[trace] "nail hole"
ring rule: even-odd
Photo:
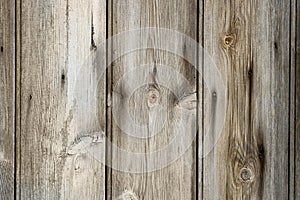
[[[66,83],[65,82],[66,77],[64,76],[66,75],[62,74],[61,77],[62,84]]]
[[[217,98],[217,94],[218,93],[214,92],[213,91],[212,96],[215,100]]]
[[[1,52],[5,51],[3,50],[3,46],[1,46]]]
[[[30,93],[29,98],[31,101],[32,99],[32,95]]]
[[[253,74],[253,70],[251,69],[249,70],[248,71],[248,75],[250,78]]]
[[[278,45],[275,41],[274,43],[274,48],[277,49],[278,49]]]

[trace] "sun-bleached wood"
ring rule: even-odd
[[[111,77],[112,91],[119,93],[125,98],[131,98],[129,108],[130,113],[136,123],[147,124],[149,131],[157,125],[159,120],[163,120],[160,115],[155,115],[155,109],[156,103],[163,105],[167,110],[168,115],[166,125],[163,130],[153,137],[141,140],[129,136],[118,127],[114,120],[117,116],[111,115],[112,128],[111,133],[111,139],[113,143],[128,151],[135,152],[142,152],[147,153],[161,148],[168,143],[174,134],[171,123],[175,118],[176,112],[175,107],[176,99],[173,94],[180,91],[170,91],[164,85],[160,85],[160,80],[171,78],[176,79],[176,77],[168,77],[164,74],[160,74],[161,65],[171,66],[174,70],[184,75],[194,88],[194,92],[196,92],[196,86],[195,69],[184,60],[178,56],[156,49],[149,49],[147,50],[141,50],[122,56],[113,63]],[[196,199],[196,187],[195,189],[196,178],[195,159],[196,161],[195,145],[192,145],[184,155],[175,162],[168,166],[160,170],[152,172],[147,172],[147,166],[144,173],[140,174],[126,173],[115,170],[111,170],[111,176],[108,187],[111,187],[111,191],[108,195],[108,199],[120,198],[127,195],[133,199]],[[156,1],[130,0],[128,1],[113,1],[110,12],[110,24],[111,30],[110,35],[114,35],[125,31],[147,27],[156,27],[173,29],[196,39],[197,9],[197,2],[193,0],[183,1]],[[114,88],[118,82],[124,75],[137,67],[141,68],[146,64],[150,65],[149,76],[129,76],[133,79],[127,80],[127,84],[135,84],[136,79],[148,79],[149,84],[138,88],[134,92],[132,97],[126,87],[121,89]],[[131,121],[123,119],[121,126],[124,126]],[[153,99],[148,100],[152,93],[157,97]],[[153,82],[151,75],[156,77],[158,82]],[[196,131],[193,126],[185,131]],[[127,160],[118,160],[119,166]],[[149,42],[155,42],[159,39],[154,37]],[[178,78],[178,89],[180,89],[181,83]],[[118,42],[112,46],[118,49]],[[187,117],[185,123],[190,123]],[[183,45],[176,48],[183,49]],[[115,161],[114,156],[111,161]]]
[[[300,95],[299,89],[300,79],[300,32],[299,1],[251,0],[210,0],[206,1],[184,0],[132,0],[120,1],[88,0],[17,1],[0,0],[0,89],[0,199],[86,199],[300,199],[300,135],[299,131]],[[203,147],[207,142],[203,131],[214,122],[213,112],[218,113],[214,106],[214,95],[218,101],[219,94],[209,92],[202,78],[186,60],[166,51],[149,49],[131,52],[115,60],[108,69],[109,74],[102,73],[97,69],[106,65],[105,61],[97,58],[106,52],[105,39],[122,32],[143,27],[157,27],[174,29],[198,41],[215,61],[226,83],[227,91],[227,114],[224,128],[213,151],[203,158]],[[114,166],[121,166],[129,160],[117,159],[105,150],[104,133],[113,144],[129,151],[145,153],[155,151],[169,143],[176,130],[170,123],[174,121],[178,106],[198,115],[198,131],[193,128],[191,117],[184,120],[190,127],[182,133],[198,132],[198,138],[182,157],[167,167],[157,171],[138,174],[123,172],[105,167],[100,161],[106,156],[108,162],[114,162]],[[125,134],[115,120],[119,115],[113,113],[114,105],[112,101],[115,93],[129,99],[129,113],[135,123],[149,125],[149,135],[163,117],[155,112],[156,105],[163,105],[168,111],[167,125],[157,136],[139,140]],[[167,65],[184,76],[193,87],[191,93],[175,97],[174,92],[180,93],[182,83],[170,74],[164,75],[162,65]],[[123,77],[129,78],[126,83],[132,85],[142,78],[149,82],[139,88],[132,93],[125,87],[118,87],[118,81]],[[140,76],[129,71],[143,65],[149,65],[149,76]],[[178,91],[172,91],[161,84],[163,80],[175,80],[178,84]],[[198,70],[206,75],[205,67],[209,58],[199,54]],[[175,40],[179,51],[188,52],[188,47]],[[120,45],[115,42],[109,50],[112,54]],[[148,42],[159,42],[159,37],[152,37]],[[130,121],[124,118],[121,125],[128,125]],[[193,104],[197,98],[198,107]]]
[[[86,1],[53,1],[20,1],[20,41],[21,45],[20,50],[21,102],[20,107],[21,111],[20,138],[20,159],[18,163],[20,172],[20,199],[103,199],[105,195],[105,178],[104,167],[85,151],[75,152],[69,151],[73,144],[77,144],[99,131],[99,125],[90,123],[97,120],[86,108],[86,113],[82,112],[86,97],[78,96],[78,87],[85,84],[87,75],[96,76],[93,70],[93,61],[97,53],[96,46],[105,41],[105,24],[106,20],[105,1],[90,0]],[[105,90],[100,90],[99,106],[103,108],[97,113],[100,119],[105,117]],[[93,93],[101,83],[92,82],[86,93]],[[105,152],[104,148],[98,150]]]
[[[293,162],[294,172],[290,178],[293,186],[293,190],[289,191],[295,196],[290,196],[296,199],[300,199],[300,182],[299,184],[300,176],[300,86],[299,88],[300,82],[300,16],[299,12],[300,8],[300,4],[299,0],[293,1],[294,3],[292,7],[294,11],[293,15],[294,19],[292,26],[294,33],[291,38],[294,43],[291,53],[293,59],[291,63],[294,68],[291,72],[291,76],[295,78],[291,85],[291,89],[294,90],[294,96],[291,96],[291,98],[295,97],[294,101],[290,101],[295,104],[291,104],[294,109],[294,121],[292,118],[290,123],[294,123],[293,129],[294,133],[293,137],[291,139],[294,149],[290,150],[294,152],[293,156],[290,161]]]
[[[14,137],[15,133],[15,86],[16,82],[15,77],[15,44],[16,40],[15,35],[15,1],[3,0],[0,6],[0,75],[1,79],[0,84],[0,150],[0,199],[13,199],[14,195],[14,171],[15,141]]]

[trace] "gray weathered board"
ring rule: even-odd
[[[202,0],[52,0],[0,0],[0,90],[0,199],[189,199],[300,199],[300,13],[300,2],[296,0]],[[153,165],[168,159],[165,155],[147,156],[172,142],[175,132],[184,136],[195,135],[194,139],[182,156],[160,169],[152,170]],[[150,48],[131,51],[109,62],[119,50],[139,41],[139,37],[118,38],[111,43],[105,43],[106,39],[120,35],[125,32],[148,27],[157,27],[155,34],[144,40]],[[207,81],[204,77],[210,77],[210,58],[212,58],[225,84],[225,88],[207,88],[208,83],[217,83],[215,79]],[[189,43],[162,33],[167,29],[174,30],[198,42],[202,48],[192,53]],[[134,158],[125,156],[114,147],[130,152],[139,153],[146,156],[136,162]],[[182,52],[183,57],[159,48],[168,41],[175,52]],[[126,134],[126,127],[131,128],[133,135],[144,134],[152,137],[138,139]],[[225,123],[220,125],[220,104],[226,108]],[[185,130],[178,129],[178,118],[183,120]],[[211,152],[205,147],[211,142],[217,142]],[[197,57],[192,63],[187,58],[194,53]],[[219,126],[223,126],[219,136],[215,137]],[[181,149],[173,148],[170,157]],[[164,128],[156,127],[165,121]],[[160,134],[151,136],[158,129]],[[130,115],[122,115],[124,109]],[[140,29],[140,37],[145,33]],[[145,85],[135,85],[144,81]],[[142,73],[136,69],[145,69]],[[188,84],[181,80],[183,76]],[[222,98],[222,91],[227,97]],[[133,173],[138,168],[140,173]]]

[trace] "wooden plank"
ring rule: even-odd
[[[293,178],[294,184],[294,191],[293,191],[295,200],[296,199],[300,199],[300,184],[298,180],[300,180],[300,92],[299,88],[300,82],[300,16],[299,11],[300,7],[300,3],[298,0],[296,1],[295,10],[299,12],[295,12],[296,17],[295,30],[295,40],[291,40],[295,42],[294,53],[295,51],[295,64],[295,74],[294,72],[295,77],[294,94],[296,98],[295,99],[295,115],[294,136],[295,137],[290,140],[294,140],[295,147],[294,152],[295,152],[294,159],[294,180]]]
[[[296,10],[297,8],[297,2],[296,0],[292,0],[291,3],[291,11],[290,28],[291,26],[290,35],[290,136],[289,143],[290,147],[289,152],[290,155],[289,160],[289,199],[296,199],[296,194],[297,190],[296,185],[297,185],[295,179],[297,175],[296,168],[297,167],[296,160],[297,151],[296,150],[296,145],[297,141],[296,140],[297,136],[296,129],[297,124],[296,115],[296,93],[297,95],[296,86],[296,33],[296,24],[297,18],[296,20],[297,14]]]
[[[98,106],[103,108],[97,109],[91,106],[83,112],[83,106],[87,97],[80,93],[80,83],[88,95],[94,92],[102,82],[91,82],[87,90],[87,76],[94,77],[99,75],[92,70],[98,66],[93,64],[97,53],[95,46],[102,49],[100,44],[105,38],[105,1],[84,1],[55,1],[22,1],[20,7],[21,36],[20,41],[22,45],[20,50],[21,56],[20,74],[21,78],[21,93],[20,158],[18,165],[20,172],[20,199],[103,199],[105,195],[105,184],[104,167],[80,145],[82,142],[89,141],[100,131],[99,123],[87,123],[98,121],[90,109],[96,109],[101,122],[105,114],[104,109],[105,90],[99,90],[99,99]],[[96,102],[95,97],[86,103]]]
[[[287,199],[289,180],[288,174],[289,170],[289,86],[289,41],[290,5],[288,1],[283,2],[273,1],[243,1],[237,0],[227,1],[211,0],[205,2],[204,11],[204,47],[215,60],[220,71],[227,80],[227,109],[226,122],[221,136],[213,151],[204,159],[203,198],[208,199]],[[204,94],[205,99],[211,94]],[[212,116],[208,114],[206,118]]]
[[[15,1],[4,0],[0,2],[0,73],[1,79],[0,86],[1,90],[0,97],[0,199],[13,199],[14,195],[14,160],[15,153],[14,149],[15,123],[15,39]]]
[[[154,49],[143,50],[138,50],[122,56],[115,60],[112,65],[111,82],[112,109],[109,118],[112,124],[110,137],[113,143],[123,150],[129,152],[146,154],[162,148],[170,142],[176,131],[172,123],[176,118],[177,111],[176,102],[185,95],[192,99],[196,88],[196,78],[195,69],[184,60],[177,55],[173,55],[163,50]],[[146,156],[134,163],[135,157],[124,157],[113,149],[111,153],[112,164],[114,168],[110,172],[109,183],[111,190],[107,197],[109,199],[196,199],[196,163],[195,145],[193,144],[182,157],[166,167],[155,171],[148,172],[155,162],[160,162],[164,155],[160,155],[156,157]],[[112,29],[110,33],[115,36],[125,31],[148,27],[154,27],[174,29],[196,40],[197,22],[197,2],[193,0],[181,1],[152,1],[130,0],[113,2],[109,15],[111,20],[109,25]],[[161,39],[179,44],[174,48],[184,52],[186,46],[173,38],[158,37],[159,34],[164,35],[162,30],[157,30],[157,35],[147,38],[142,42],[160,45]],[[175,71],[181,73],[188,81],[192,88],[191,93],[185,88],[181,79],[171,74]],[[189,116],[183,121],[190,126],[180,134],[188,134],[197,132]],[[143,31],[136,37],[128,37],[125,42],[129,44],[139,43],[139,36],[143,37]],[[122,40],[117,40],[113,45],[112,52],[121,48]],[[148,131],[140,131],[137,127],[129,130],[125,128],[137,125],[148,127]],[[156,131],[157,135],[142,139],[134,137],[146,133],[150,136]],[[160,106],[166,109],[166,118],[157,110]],[[123,111],[127,106],[130,116],[124,119]],[[144,167],[140,173],[133,173],[137,166]],[[171,66],[171,71],[169,75],[163,65]],[[173,85],[168,89],[165,84],[168,79]],[[166,119],[164,128],[160,129],[159,124]],[[113,104],[116,99],[120,99],[119,104]],[[196,114],[196,110],[192,109],[191,113]],[[144,81],[146,85],[139,85]],[[128,167],[123,171],[127,163]],[[178,150],[173,149],[173,153]]]

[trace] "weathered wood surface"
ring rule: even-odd
[[[15,77],[15,48],[16,50],[15,41],[15,1],[1,1],[0,4],[0,75],[1,79],[0,84],[0,150],[0,200],[13,199],[14,195],[14,170],[15,142],[14,138],[15,126],[15,86],[16,82]]]
[[[249,1],[235,0],[182,1],[178,0],[151,1],[143,0],[110,1],[100,0],[32,1],[18,1],[0,0],[0,44],[1,48],[0,57],[0,199],[81,199],[300,199],[300,140],[299,123],[300,32],[299,1],[253,0]],[[220,138],[210,138],[205,136],[208,125],[213,127],[211,134],[220,125],[216,115],[221,109],[215,105],[220,102],[220,94],[209,90],[193,66],[184,58],[163,50],[142,49],[123,55],[112,62],[108,69],[109,74],[101,73],[106,63],[100,57],[107,53],[108,61],[122,46],[122,41],[115,40],[111,46],[102,45],[105,39],[126,31],[145,27],[155,27],[173,29],[199,41],[210,58],[199,52],[198,71],[208,78],[210,71],[206,67],[212,57],[226,83],[227,95],[226,103],[227,109],[226,120]],[[199,105],[190,107],[187,112],[183,112],[184,122],[188,127],[181,134],[198,133],[197,138],[183,156],[168,166],[156,171],[149,171],[154,161],[158,163],[165,155],[155,158],[147,157],[135,164],[129,157],[122,157],[103,140],[105,133],[108,140],[124,150],[146,154],[166,146],[177,131],[178,106],[189,106],[197,95]],[[133,125],[146,125],[145,135],[158,134],[146,139],[138,139],[127,134],[140,134],[138,127],[129,133],[124,129]],[[171,74],[163,65],[167,65],[184,76],[191,87],[187,88],[180,78]],[[186,55],[189,47],[170,36],[178,51]],[[125,162],[133,171],[138,166],[144,166],[143,173],[122,172],[115,168],[124,168]],[[210,139],[218,141],[214,149],[205,157],[205,145]],[[164,42],[159,37],[161,29],[156,35],[145,40],[154,46]],[[128,108],[130,118],[122,118],[124,108]],[[147,83],[136,88],[128,87],[143,81]],[[129,37],[127,43],[134,44],[139,39]],[[100,161],[105,159],[112,168],[103,166]],[[159,125],[166,117],[166,126],[160,130]],[[167,116],[161,115],[160,106],[166,109]],[[121,100],[116,110],[115,100]],[[176,87],[165,87],[166,82]],[[199,125],[193,124],[196,118]],[[145,68],[143,72],[135,70]]]
[[[293,59],[292,66],[296,67],[292,69],[291,74],[294,78],[294,82],[292,82],[291,87],[294,91],[294,101],[291,101],[293,106],[292,107],[294,110],[293,115],[294,113],[294,121],[291,121],[291,123],[294,123],[292,127],[293,127],[294,136],[291,140],[294,148],[290,150],[294,153],[294,157],[291,158],[293,162],[294,172],[290,177],[292,181],[293,189],[295,189],[290,192],[294,194],[293,199],[300,199],[300,182],[299,184],[300,176],[300,93],[299,89],[300,81],[300,16],[299,12],[300,8],[300,1],[294,1],[292,6],[294,12],[293,13],[294,20],[292,26],[294,32],[292,40],[294,46],[292,46],[291,53]]]
[[[297,10],[299,10],[299,3],[295,0],[291,2],[291,17],[290,21],[291,25],[291,40],[290,57],[291,61],[290,66],[291,64],[290,92],[290,152],[290,157],[289,164],[290,170],[289,177],[289,189],[290,199],[299,199],[300,195],[299,188],[299,183],[296,181],[299,180],[299,161],[300,163],[299,154],[299,127],[298,123],[299,119],[299,102],[299,90],[296,85],[299,85],[299,53],[297,47],[299,44],[297,37],[299,38],[300,31],[299,27],[299,15],[297,15]]]
[[[20,7],[20,21],[21,45],[20,50],[21,102],[20,106],[21,116],[20,160],[18,162],[20,173],[20,190],[19,199],[99,199],[104,198],[105,193],[104,176],[104,167],[84,151],[75,151],[76,147],[80,142],[92,137],[98,127],[91,122],[95,119],[89,115],[84,115],[82,106],[90,101],[83,99],[76,87],[86,85],[86,77],[77,78],[79,73],[92,76],[97,76],[93,70],[94,49],[92,43],[92,26],[94,27],[93,42],[98,44],[105,39],[105,1],[84,1],[22,1]],[[93,84],[88,92],[93,92],[98,84]],[[105,91],[99,95],[106,96]],[[98,115],[103,117],[104,112]],[[85,111],[89,113],[89,107]]]
[[[111,69],[112,94],[120,95],[123,102],[129,101],[129,105],[121,102],[121,110],[128,105],[128,111],[133,119],[124,118],[119,124],[115,121],[123,115],[112,112],[111,119],[112,124],[111,137],[112,142],[121,148],[130,152],[141,152],[145,154],[158,150],[170,142],[176,131],[174,125],[179,111],[175,104],[177,100],[196,92],[196,70],[178,55],[173,55],[165,51],[157,49],[143,49],[124,55],[113,62]],[[118,157],[118,153],[112,152],[112,161],[124,166],[126,162],[132,165],[140,165],[144,168],[143,173],[136,174],[132,173],[126,173],[116,170],[112,170],[109,185],[111,189],[108,199],[122,198],[127,199],[196,199],[196,162],[195,145],[192,145],[184,155],[174,163],[158,171],[148,172],[153,161],[159,163],[160,159],[167,159],[160,155],[151,161],[151,157],[145,156],[145,160],[135,163],[131,163],[131,158]],[[181,1],[156,1],[131,0],[127,1],[112,2],[110,14],[111,21],[109,25],[112,29],[110,35],[115,35],[122,32],[147,27],[153,27],[173,29],[183,33],[194,39],[197,37],[197,2],[193,0]],[[138,136],[140,130],[133,128],[128,132],[123,127],[132,126],[132,121],[135,125],[148,126],[147,135],[158,134],[147,139],[138,139],[127,134],[132,134]],[[182,73],[193,88],[184,88],[184,82],[178,77],[171,77],[161,65],[171,66],[173,70]],[[158,45],[161,41],[158,35],[163,34],[161,30],[157,30],[157,35],[150,37],[143,40]],[[192,125],[193,124],[192,119],[186,118],[184,123],[192,124],[182,135],[197,131]],[[121,41],[116,41],[113,45],[113,50],[120,48]],[[167,110],[166,116],[160,115],[161,110],[160,106]],[[129,43],[136,43],[138,38],[127,38]],[[175,47],[184,52],[185,44]],[[165,80],[170,80],[173,86],[163,84]],[[160,122],[165,120],[165,127],[159,128]],[[147,84],[141,86],[135,84],[143,81]],[[147,69],[142,72],[136,69],[143,68]],[[196,108],[192,111],[196,116]],[[129,90],[135,85],[134,91]],[[175,39],[169,42],[179,42]],[[173,92],[171,88],[178,88]],[[190,91],[191,93],[184,93]]]
[[[289,154],[290,131],[289,127],[290,121],[289,114],[290,104],[290,70],[295,67],[290,65],[290,1],[241,1],[237,0],[231,1],[212,1],[205,1],[204,10],[204,47],[215,59],[220,70],[227,79],[227,97],[228,107],[225,126],[222,134],[215,149],[204,160],[203,199],[287,199],[289,195],[289,187],[290,173],[289,164],[290,159]],[[203,94],[205,98],[210,95]]]

